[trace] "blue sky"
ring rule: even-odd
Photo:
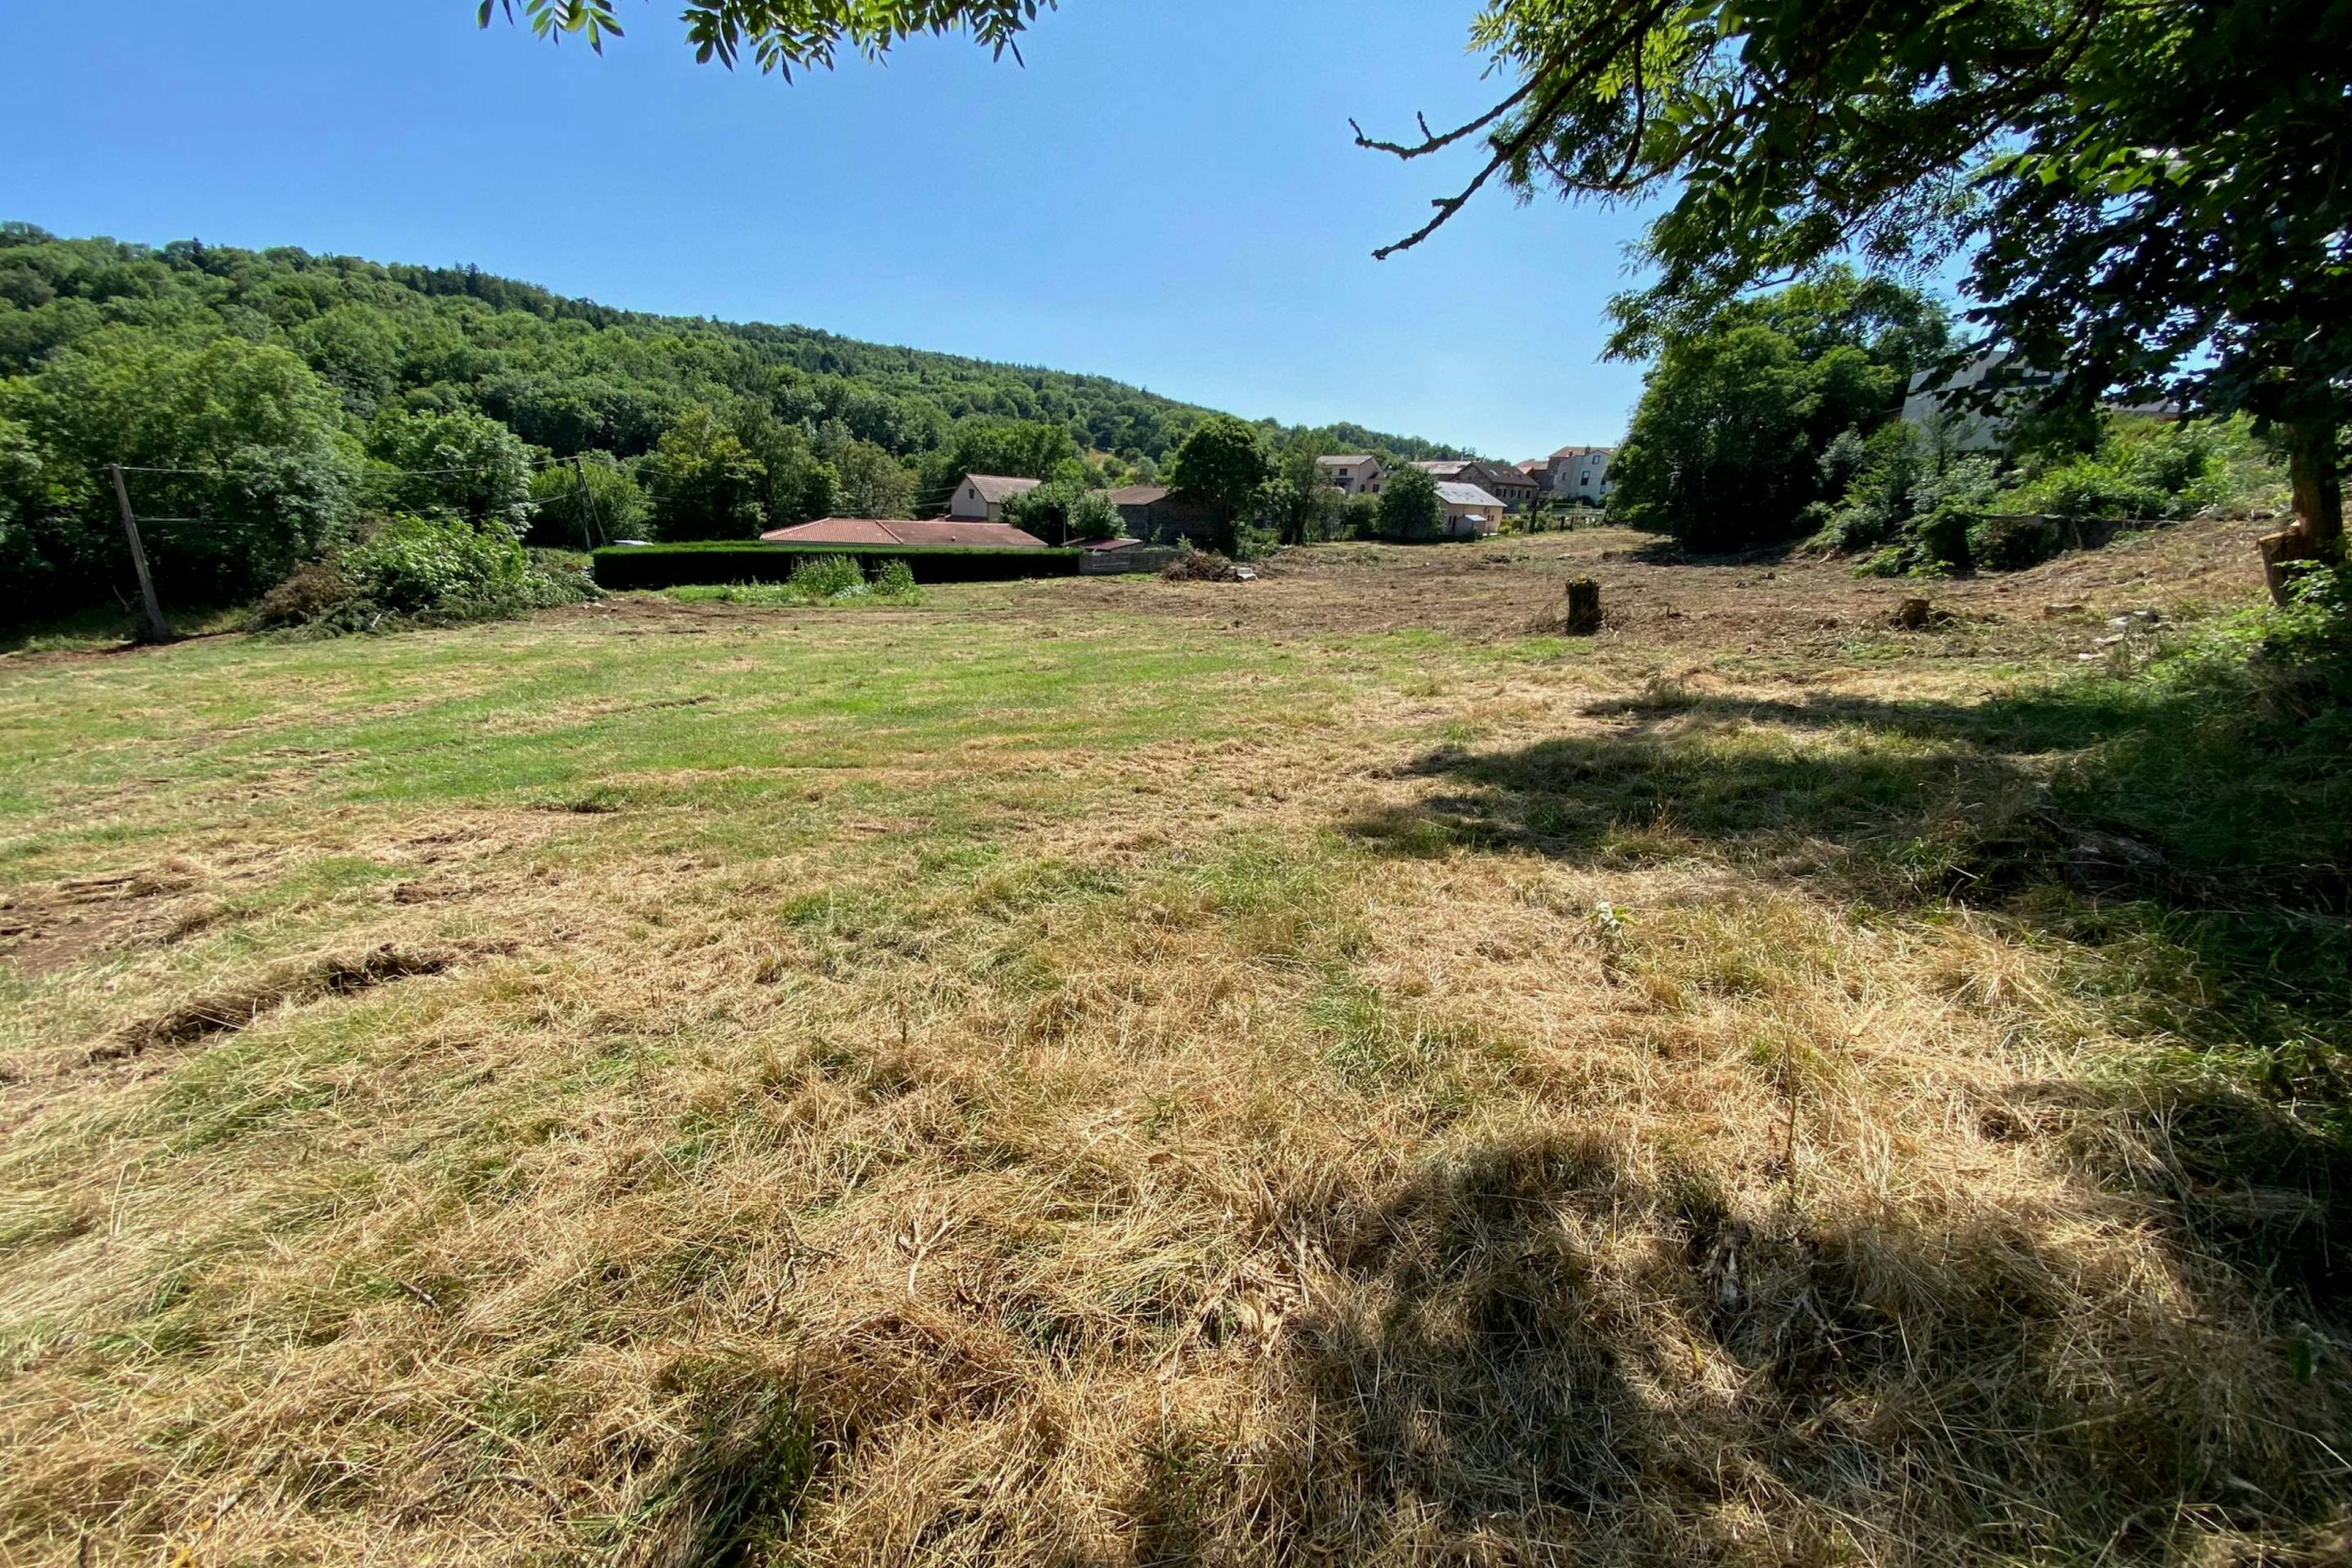
[[[1391,134],[1480,109],[1496,90],[1464,48],[1471,1],[1069,0],[1032,31],[1019,68],[960,40],[919,40],[889,58],[793,82],[693,64],[668,0],[619,0],[625,36],[598,58],[574,42],[554,48],[503,24],[478,32],[471,0],[230,0],[197,7],[178,0],[9,0],[0,10],[0,94],[16,133],[0,182],[0,213],[66,234],[310,248],[404,262],[466,263],[629,309],[813,325],[862,338],[1108,375],[1243,415],[1312,424],[1343,417],[1517,458],[1620,436],[1639,388],[1639,368],[1599,362],[1603,303],[1622,283],[1632,216],[1491,195],[1417,251],[1379,263],[1368,252],[1410,229],[1465,174],[1464,163],[1404,165],[1351,146],[1347,119]]]

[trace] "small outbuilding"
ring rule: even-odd
[[[1222,533],[1224,518],[1215,507],[1158,485],[1135,485],[1104,492],[1120,512],[1129,534],[1149,543],[1171,544],[1185,539],[1201,545],[1213,542]]]
[[[1500,499],[1477,485],[1459,482],[1438,482],[1434,488],[1445,511],[1444,533],[1449,537],[1481,537],[1497,532],[1507,509]]]
[[[1034,479],[976,474],[967,474],[949,502],[948,516],[952,519],[1002,521],[1004,504],[1013,498],[1038,488],[1042,481]]]

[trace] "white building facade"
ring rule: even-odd
[[[958,487],[950,502],[948,516],[959,520],[1002,521],[1004,501],[1040,486],[1041,480],[1025,478],[968,474]]]
[[[1349,496],[1380,494],[1384,471],[1377,458],[1368,454],[1318,457],[1316,460],[1318,475]]]
[[[1604,503],[1612,488],[1607,475],[1614,448],[1600,447],[1565,447],[1553,453],[1549,461],[1549,494],[1555,501],[1576,501],[1597,506]]]

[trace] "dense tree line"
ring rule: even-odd
[[[1626,438],[1612,465],[1613,515],[1633,525],[1662,530],[1695,551],[1723,551],[1808,539],[1819,546],[1869,554],[1869,568],[1885,574],[2028,566],[2052,553],[2084,522],[2174,520],[2215,504],[2239,504],[2282,482],[2275,461],[2253,437],[2247,418],[2179,422],[2129,412],[2036,403],[2015,376],[1997,370],[1984,384],[2010,389],[1993,410],[1974,409],[1965,401],[1916,425],[1898,416],[1914,374],[1949,364],[1948,317],[1936,300],[1906,287],[1832,267],[1801,282],[1723,305],[1706,320],[1664,335]],[[1962,428],[1990,412],[1999,442],[1962,441]]]
[[[1659,528],[1696,549],[1719,549],[1786,537],[1802,526],[1811,507],[1835,497],[1843,475],[1825,470],[1822,458],[1842,437],[1866,438],[1895,416],[1910,376],[1946,346],[1946,315],[1928,297],[1896,285],[1834,268],[1820,278],[1726,306],[1698,329],[1675,335],[1662,345],[1624,441],[1612,464],[1612,511],[1634,526]]]
[[[160,247],[57,237],[16,223],[0,226],[0,616],[21,618],[119,593],[125,557],[103,465],[127,464],[141,513],[197,521],[158,526],[149,545],[173,595],[217,598],[255,593],[369,516],[441,511],[533,530],[543,542],[575,544],[632,531],[679,538],[740,536],[825,514],[891,515],[936,510],[964,471],[991,471],[1088,485],[1157,478],[1210,412],[1101,378],[863,342],[801,327],[736,324],[627,312],[482,272],[178,242]],[[1299,431],[1264,422],[1254,427],[1271,450],[1374,449],[1402,458],[1449,454],[1448,447],[1349,426]]]

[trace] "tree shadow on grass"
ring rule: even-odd
[[[1690,550],[1668,535],[1660,534],[1630,550],[1611,552],[1610,557],[1650,565],[1729,568],[1771,567],[1785,562],[1805,543],[1805,536],[1798,534],[1788,539],[1752,545],[1737,550],[1716,552]]]
[[[1702,1171],[1669,1164],[1644,1175],[1600,1137],[1528,1135],[1444,1162],[1380,1203],[1294,1214],[1286,1226],[1329,1259],[1328,1281],[1286,1327],[1260,1400],[1260,1436],[1222,1471],[1193,1455],[1168,1462],[1133,1500],[1142,1562],[1210,1561],[1239,1533],[1293,1561],[1581,1562],[2087,1560],[2107,1550],[2162,1558],[2183,1515],[2199,1510],[2206,1526],[2298,1533],[2326,1518],[2333,1500],[2321,1447],[2235,1418],[2217,1369],[2192,1338],[2136,1350],[2134,1312],[2174,1304],[2132,1292],[2032,1226],[1986,1205],[1984,1226],[1924,1234],[1882,1214],[1756,1221],[1739,1216]],[[2132,1361],[2129,1375],[2081,1374],[2084,1354]]]
[[[1758,700],[1664,690],[1588,710],[1610,727],[1505,751],[1434,750],[1400,771],[1433,785],[1418,802],[1356,817],[1342,827],[1382,853],[1430,856],[1464,848],[1546,856],[1600,871],[1686,857],[1711,858],[1894,915],[1971,905],[2080,960],[2070,992],[2118,1035],[2148,1047],[2103,1085],[2158,1160],[2117,1158],[2116,1181],[2160,1188],[2189,1244],[2273,1284],[2310,1291],[2316,1310],[2340,1318],[2352,1304],[2352,895],[2346,769],[2326,731],[2335,713],[2257,715],[2192,688],[2116,682],[1969,704],[1836,696]]]

